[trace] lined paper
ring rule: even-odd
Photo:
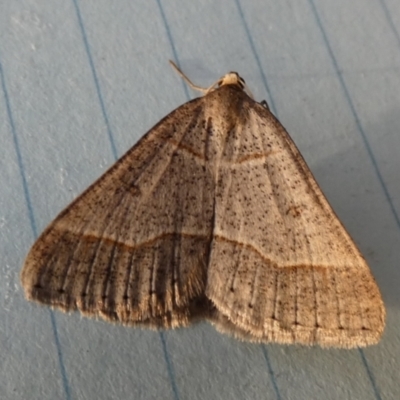
[[[261,0],[215,2],[208,0],[194,2],[77,0],[44,2],[28,0],[0,4],[0,303],[0,399],[9,399],[319,399],[396,399],[400,394],[398,375],[400,368],[400,267],[400,112],[400,4],[394,0],[342,0],[281,2]],[[185,86],[167,64],[172,58],[194,82],[207,86],[228,71],[239,71],[258,100],[266,99],[301,151],[332,206],[364,254],[382,292],[387,309],[387,328],[379,345],[362,350],[326,350],[296,346],[246,344],[220,334],[205,322],[186,329],[158,332],[127,328],[83,318],[78,314],[66,315],[26,302],[18,278],[25,255],[39,233],[70,202],[167,113],[197,95]]]

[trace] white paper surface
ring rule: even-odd
[[[400,397],[400,265],[400,3],[396,0],[301,0],[297,1],[249,0],[179,2],[138,0],[134,1],[79,0],[43,2],[38,0],[2,2],[0,9],[0,399],[9,399],[299,399],[395,399]],[[161,118],[196,94],[187,89],[168,64],[168,59],[174,59],[194,82],[207,86],[228,71],[239,71],[258,100],[266,99],[301,151],[327,197],[367,259],[382,292],[387,309],[387,327],[380,345],[361,350],[326,350],[296,346],[246,344],[218,333],[206,322],[190,328],[161,333],[122,327],[57,312],[26,302],[18,279],[24,257],[38,234],[68,204]]]

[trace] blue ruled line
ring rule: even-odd
[[[175,400],[179,400],[179,392],[177,386],[173,367],[169,355],[165,339],[163,332],[160,332],[160,340],[161,340],[164,352],[164,356],[174,396]],[[180,64],[177,51],[175,45],[169,25],[163,8],[160,0],[156,0],[159,10],[161,18],[163,22],[164,26],[171,48],[173,56],[173,60],[180,68]],[[190,101],[190,96],[188,90],[187,85],[181,80],[182,87],[184,91],[186,98]]]
[[[115,160],[117,161],[118,155],[112,132],[111,127],[105,106],[97,74],[91,53],[89,44],[83,22],[80,10],[78,4],[77,0],[72,0],[73,2],[84,45],[90,68],[94,82],[98,99],[100,106],[102,115],[107,129],[107,133],[110,143],[113,155]]]
[[[3,90],[12,133],[18,161],[24,194],[32,230],[36,238],[36,229],[34,217],[20,151],[13,121],[11,117],[11,112],[7,92],[6,94],[2,68],[0,62],[0,70]],[[73,0],[76,8],[77,15],[90,65],[95,83],[96,89],[104,119],[106,124],[113,154],[117,159],[117,153],[100,88],[100,84],[97,77],[93,61],[91,57],[89,43],[84,28],[81,15],[77,4],[77,0]],[[249,29],[246,23],[239,0],[235,0],[253,53],[261,73],[262,80],[269,95],[270,108],[276,115],[275,105],[268,86],[266,76],[263,71],[259,57]],[[162,345],[170,379],[172,388],[176,399],[179,397],[172,366],[164,336],[160,333],[160,338]],[[64,366],[62,359],[61,347],[58,338],[56,325],[54,315],[51,315],[56,344],[60,362],[60,367],[64,383],[66,396],[69,399],[70,394]],[[333,62],[341,84],[356,120],[357,125],[362,135],[361,124],[356,113],[351,99],[332,52]],[[399,219],[393,205],[388,191],[378,168],[375,158],[372,158],[372,162],[384,191],[400,228]],[[161,5],[160,0],[157,0],[168,37],[170,41],[175,60],[179,64],[177,53],[165,15]],[[270,376],[278,399],[281,398],[279,393],[274,374],[268,355],[266,347],[262,345],[262,350],[265,358]],[[360,350],[361,357],[366,370],[375,392],[376,398],[381,398],[376,386],[374,377],[368,365],[364,352]],[[187,86],[183,84],[184,91],[188,99],[190,98],[188,91]],[[367,150],[369,155],[373,154],[367,141]],[[388,19],[392,26],[393,31],[397,33],[389,15]],[[316,22],[321,24],[320,29],[323,31],[321,21]],[[332,53],[329,47],[328,52]],[[315,8],[314,3],[311,6]]]
[[[175,376],[171,360],[168,351],[165,339],[165,333],[161,331],[159,334],[164,354],[165,362],[166,360],[167,369],[173,392],[175,400],[179,400],[179,394],[176,383],[175,378]]]
[[[400,230],[400,218],[396,211],[392,200],[377,163],[366,135],[365,133],[351,97],[339,68],[338,64],[331,47],[326,33],[324,29],[313,0],[308,0],[309,2],[318,27],[320,29],[321,35],[325,44],[333,66],[344,95],[349,107],[368,154],[371,160],[374,170],[390,208],[395,219],[398,227]]]
[[[174,43],[169,25],[163,8],[160,0],[156,0],[159,8],[160,13],[166,32],[171,48],[173,55],[174,60],[173,60],[177,65],[180,69],[181,68],[176,48]],[[187,99],[189,100],[190,98],[188,88],[184,81],[180,79],[181,83]]]
[[[256,50],[254,42],[247,23],[245,19],[242,7],[239,0],[234,0],[238,10],[239,15],[245,30],[246,36],[249,42],[250,47],[256,62],[258,68],[261,75],[262,81],[266,90],[268,94],[269,98],[268,106],[275,116],[277,116],[277,111],[269,85],[265,74],[257,51]]]
[[[339,68],[338,63],[334,54],[327,35],[320,18],[313,0],[308,0],[317,25],[320,31],[321,35],[326,47],[336,74],[341,86],[343,93],[357,126],[359,132],[361,136],[368,154],[370,158],[376,175],[392,212],[395,218],[397,224],[400,230],[400,220],[397,214],[388,190],[386,186],[367,138],[347,87]],[[381,396],[366,359],[363,350],[359,349],[362,360],[377,400],[381,400]]]
[[[380,394],[380,392],[378,391],[374,376],[371,370],[367,361],[363,350],[362,349],[358,349],[364,366],[366,370],[370,381],[371,381],[375,396],[377,400],[382,400]]]
[[[247,38],[252,52],[261,75],[265,90],[267,91],[269,98],[269,106],[272,112],[277,116],[278,114],[273,98],[267,79],[266,75],[262,67],[261,62],[259,57],[249,28],[244,16],[244,14],[239,0],[235,0],[239,15],[243,25],[245,32]],[[274,372],[268,356],[267,350],[265,345],[261,345],[262,352],[266,361],[268,373],[271,381],[272,382],[277,399],[280,400],[281,398],[280,392],[276,381]]]
[[[378,0],[380,3],[383,10],[384,14],[393,33],[396,38],[399,47],[400,49],[400,36],[399,32],[396,27],[395,23],[394,23],[388,8],[384,0]]]
[[[272,98],[270,89],[264,72],[261,67],[261,63],[255,49],[254,43],[252,39],[248,28],[245,22],[240,4],[235,0],[238,8],[239,14],[241,18],[254,55],[261,74],[263,83],[266,90],[268,94],[270,102],[269,106],[274,113],[276,112],[276,108]],[[173,53],[174,59],[178,66],[180,65],[178,55],[175,46],[171,31],[163,9],[160,0],[156,0],[159,7],[160,11],[171,47]],[[282,399],[281,398],[272,367],[269,361],[269,358],[265,348],[262,346],[263,355],[267,363],[267,369],[275,391],[278,400]],[[187,100],[191,100],[186,86],[184,83],[184,89],[187,99]],[[174,375],[172,374],[171,378],[174,382]]]
[[[33,211],[32,204],[27,182],[21,153],[20,148],[13,117],[7,89],[6,87],[5,78],[1,61],[0,59],[0,74],[1,84],[4,96],[8,118],[11,130],[14,147],[16,153],[18,166],[19,168],[26,205],[28,211],[28,215],[30,223],[34,238],[36,238],[37,234],[37,229]]]
[[[7,114],[11,130],[15,150],[17,158],[18,167],[20,175],[27,209],[32,232],[35,240],[37,237],[37,229],[29,190],[26,178],[24,165],[17,134],[15,126],[6,84],[3,67],[0,58],[0,80],[6,106]],[[53,311],[49,309],[49,312],[53,334],[57,352],[62,382],[66,400],[71,400],[69,383],[67,377],[61,349],[61,345],[59,340],[57,328]]]
[[[282,399],[280,393],[275,377],[275,375],[271,364],[266,346],[267,345],[261,344],[261,348],[267,365],[267,367],[269,374],[276,396],[277,400],[281,400]]]
[[[57,326],[54,313],[52,310],[49,310],[50,314],[51,321],[54,338],[56,345],[57,352],[59,363],[63,384],[66,399],[69,400],[71,399],[70,388],[67,378],[67,375],[64,362],[63,360],[63,356],[61,344],[59,338]]]
[[[94,82],[103,117],[107,128],[107,132],[110,142],[115,161],[118,159],[118,155],[114,141],[113,135],[103,98],[93,59],[91,54],[89,42],[85,30],[82,16],[78,5],[77,0],[73,0],[79,25],[80,27],[85,49],[88,59]],[[179,400],[178,390],[176,384],[172,366],[166,345],[166,343],[162,332],[160,332],[160,339],[162,344],[164,356],[167,368],[171,386],[173,391],[175,400]],[[173,47],[174,54],[176,54],[175,48]],[[168,30],[166,34],[170,34]]]

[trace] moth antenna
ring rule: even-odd
[[[179,68],[172,60],[169,60],[169,61],[171,65],[182,79],[193,89],[201,92],[204,94],[208,93],[207,92],[207,89],[194,84]]]
[[[205,95],[212,91],[216,86],[219,87],[230,84],[237,86],[244,91],[254,100],[254,97],[247,85],[245,83],[244,79],[240,77],[237,72],[231,72],[225,75],[216,81],[210,86],[208,88],[204,88],[194,84],[179,68],[172,60],[169,60],[170,64],[175,70],[182,78],[192,89],[199,91]]]
[[[215,86],[219,84],[220,81],[221,83],[221,79],[219,79],[213,83],[210,87],[206,88],[196,85],[186,76],[172,60],[169,60],[169,61],[171,65],[182,79],[193,89],[199,91],[205,95],[207,94],[214,89]]]

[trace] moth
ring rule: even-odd
[[[203,92],[203,96],[186,103],[167,115],[103,175],[56,217],[35,242],[27,257],[20,275],[26,298],[68,312],[76,310],[87,316],[101,318],[112,322],[155,329],[185,327],[198,320],[209,320],[219,330],[241,339],[256,342],[294,343],[347,348],[367,346],[378,342],[384,329],[385,309],[378,287],[364,258],[332,209],[288,133],[264,103],[255,101],[242,78],[235,72],[228,73],[207,89],[197,87],[172,63],[175,68],[190,86]]]

